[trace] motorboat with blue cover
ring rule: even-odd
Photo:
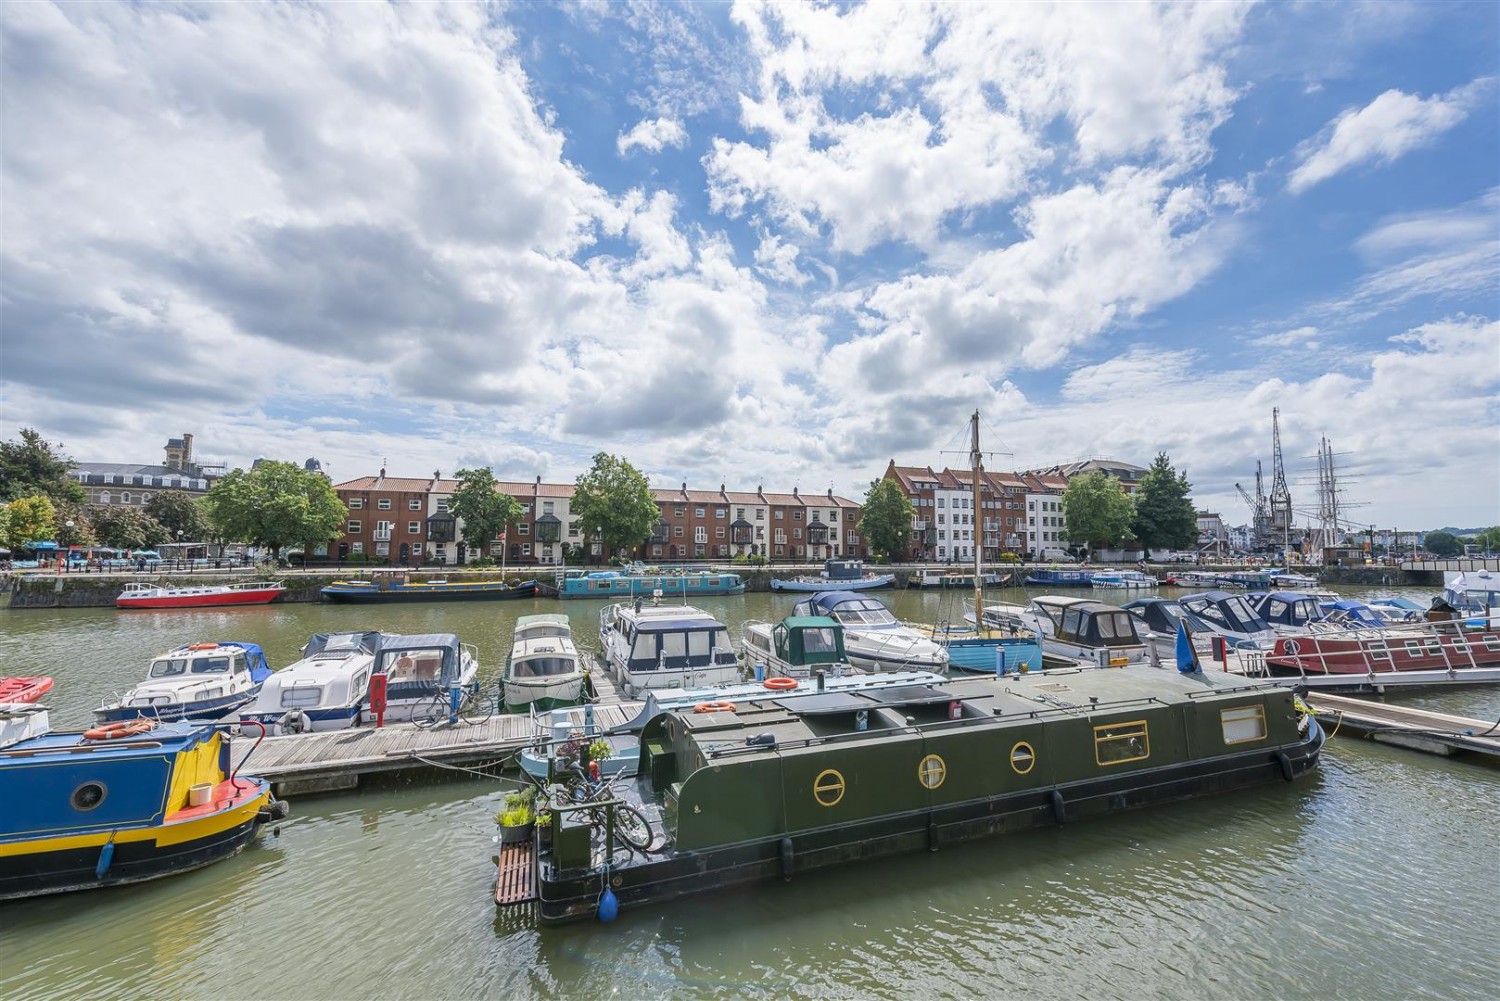
[[[1278,635],[1253,609],[1243,594],[1234,594],[1221,590],[1211,590],[1183,596],[1178,599],[1180,606],[1193,614],[1200,630],[1207,629],[1212,635],[1224,637],[1230,648],[1253,648],[1268,649],[1275,641]]]
[[[263,652],[257,644],[239,641],[187,643],[151,659],[144,681],[92,712],[97,721],[107,723],[144,717],[162,721],[219,719],[253,701],[272,672]]]
[[[1251,607],[1278,635],[1299,635],[1307,632],[1326,617],[1326,611],[1314,596],[1295,591],[1250,592],[1247,596]]]
[[[236,774],[224,732],[217,726],[139,718],[108,723],[86,731],[51,732],[45,708],[35,704],[0,704],[0,878],[0,900],[131,883],[184,872],[229,857],[248,845],[265,822],[287,815],[285,803],[273,799],[268,781]]]

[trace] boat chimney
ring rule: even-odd
[[[816,691],[821,692],[825,691],[826,681],[826,671],[820,670],[816,672]]]

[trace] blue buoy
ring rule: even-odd
[[[107,842],[102,846],[100,854],[95,870],[96,879],[102,881],[111,865],[115,847],[113,840]]]
[[[597,911],[598,919],[605,924],[611,922],[617,917],[619,908],[617,899],[610,888],[606,887],[600,898]]]

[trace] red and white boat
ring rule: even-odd
[[[1488,616],[1478,628],[1453,622],[1417,624],[1388,629],[1337,629],[1279,638],[1265,657],[1266,664],[1277,674],[1371,674],[1412,671],[1450,671],[1458,669],[1500,666],[1500,620]]]
[[[53,687],[53,677],[35,676],[33,677],[0,677],[0,704],[34,703]]]
[[[264,604],[272,601],[286,590],[281,582],[262,582],[192,587],[165,587],[136,582],[128,584],[116,601],[117,607],[132,609],[165,609]]]

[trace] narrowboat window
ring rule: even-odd
[[[1436,638],[1429,638],[1425,641],[1428,653],[1432,655],[1440,655],[1442,652],[1442,642]]]
[[[155,661],[150,668],[149,677],[154,678],[160,678],[178,676],[185,674],[187,669],[187,661],[182,659],[167,659]]]
[[[281,690],[281,707],[286,708],[291,708],[317,706],[321,703],[322,686],[316,685],[296,685]]]
[[[1263,740],[1267,733],[1263,705],[1252,705],[1221,710],[1221,723],[1225,744],[1235,744]]]
[[[1410,639],[1405,641],[1407,652],[1413,655],[1421,655],[1421,648],[1419,640]]]
[[[1034,767],[1036,759],[1034,748],[1028,743],[1023,741],[1015,744],[1010,753],[1010,760],[1011,766],[1016,773],[1023,775],[1028,774]]]
[[[217,674],[226,673],[229,669],[230,658],[220,656],[199,658],[193,661],[191,669],[193,674]]]
[[[1500,637],[1492,636],[1486,636],[1484,639],[1484,644],[1487,649],[1493,651],[1500,651]]]
[[[107,795],[107,788],[100,782],[87,782],[75,789],[71,796],[71,804],[76,811],[87,812],[96,808],[103,802]]]
[[[1469,647],[1466,641],[1460,640],[1455,640],[1451,648],[1454,654],[1465,655],[1469,653]]]
[[[1145,720],[1094,727],[1096,763],[1100,765],[1111,765],[1142,760],[1149,757],[1149,736]]]

